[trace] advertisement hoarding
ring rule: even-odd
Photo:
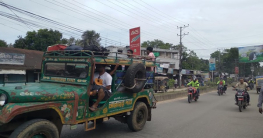
[[[235,74],[239,74],[239,67],[235,67]]]
[[[215,63],[209,63],[209,70],[211,71],[215,71]]]
[[[240,47],[238,48],[239,56],[239,62],[246,63],[258,62],[262,62],[263,60],[263,45],[258,45],[260,46],[256,46]]]
[[[215,58],[210,58],[209,61],[209,70],[211,71],[215,71],[216,68],[215,63]]]
[[[133,28],[129,30],[130,40],[130,49],[133,50],[133,54],[136,55],[141,55],[140,36],[140,27],[136,27],[138,28]]]
[[[173,74],[173,68],[168,68],[168,74]]]
[[[157,73],[163,73],[163,69],[164,68],[160,67],[155,68],[157,69]]]
[[[211,64],[215,63],[215,58],[210,58],[209,61],[209,63],[213,63]]]
[[[0,64],[4,64],[19,65],[24,65],[25,55],[26,54],[11,53],[1,53],[0,51]]]

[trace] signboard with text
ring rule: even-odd
[[[130,39],[130,49],[133,50],[133,54],[136,55],[141,55],[141,51],[140,40],[140,27],[136,27],[138,28],[134,28],[130,29],[129,33]]]
[[[211,71],[215,71],[215,63],[209,63],[209,70]]]
[[[263,60],[263,45],[260,45],[256,46],[252,46],[244,47],[240,47],[238,48],[239,56],[239,62],[246,63],[258,62],[262,62]]]
[[[215,63],[215,58],[210,58],[209,61],[209,70],[211,71],[215,71],[216,68]]]
[[[163,69],[164,68],[160,67],[155,68],[157,69],[157,73],[163,73]]]
[[[168,68],[168,72],[169,74],[173,74],[173,68]]]
[[[239,67],[235,67],[235,74],[239,74]]]
[[[19,65],[24,65],[25,55],[26,54],[11,53],[4,53],[0,52],[0,64],[4,64]]]

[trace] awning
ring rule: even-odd
[[[25,76],[26,72],[25,70],[1,70],[0,68],[0,74],[24,74]]]

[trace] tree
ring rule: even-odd
[[[67,41],[68,41],[67,44],[69,45],[73,44],[77,45],[81,45],[81,40],[79,39],[75,39],[74,37],[70,37]]]
[[[6,42],[5,41],[0,39],[0,47],[7,47],[8,46]]]
[[[81,37],[82,37],[82,40],[80,41],[80,45],[85,47],[86,46],[93,45],[100,46],[100,40],[101,42],[100,34],[95,32],[94,30],[88,31],[90,30],[88,30],[84,32]]]
[[[141,45],[141,47],[150,47],[164,49],[170,49],[172,46],[173,48],[173,44],[167,43],[165,43],[161,40],[155,39],[152,41],[144,41]]]
[[[17,40],[15,40],[14,47],[16,48],[20,48],[33,50],[46,51],[46,50],[48,46],[60,43],[64,43],[66,42],[65,39],[62,39],[62,33],[58,32],[60,31],[49,29],[51,30],[45,29],[41,29],[36,32],[37,31],[28,31],[25,37],[19,36]]]
[[[182,46],[182,68],[185,69],[195,70],[208,71],[209,69],[209,61],[204,59],[200,59],[194,51],[190,50],[189,50],[184,46]],[[177,45],[172,48],[177,49],[179,50],[179,46],[181,45]]]

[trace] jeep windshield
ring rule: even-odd
[[[81,78],[83,79],[87,77],[88,71],[88,64],[84,63],[61,63],[53,62],[49,62],[45,64],[44,72],[45,76],[63,77],[72,78]]]

